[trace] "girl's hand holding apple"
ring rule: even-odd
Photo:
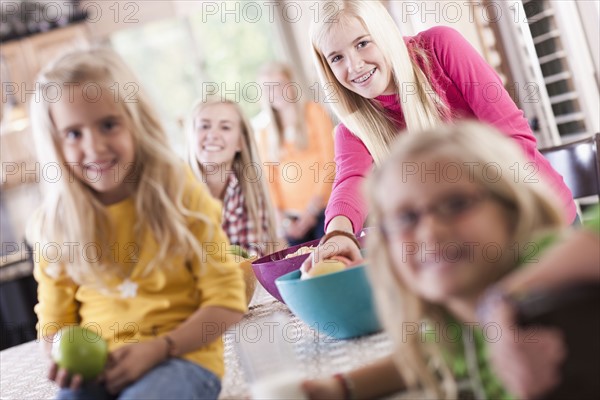
[[[48,375],[48,379],[53,381],[61,388],[69,388],[73,390],[77,390],[81,386],[83,382],[83,378],[80,374],[70,375],[68,371],[64,368],[60,368],[56,363],[52,362]]]
[[[73,389],[80,387],[83,382],[95,379],[104,369],[108,354],[108,347],[104,339],[94,332],[79,326],[67,326],[58,331],[52,339],[51,353],[51,357],[53,361],[49,373],[49,379],[53,380],[62,388],[69,387]]]
[[[54,339],[54,343],[52,347],[52,356],[53,362],[48,375],[49,379],[54,381],[62,388],[78,389],[86,381],[95,379],[104,383],[109,393],[118,394],[127,386],[135,381],[153,367],[168,357],[168,350],[167,343],[162,337],[151,341],[133,344],[122,347],[108,354],[106,343],[103,339],[91,332],[79,327],[67,327],[60,331]]]

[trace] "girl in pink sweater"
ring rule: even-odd
[[[337,1],[324,3],[321,18],[311,29],[314,60],[322,82],[331,100],[330,104],[342,123],[337,126],[335,134],[335,157],[337,175],[326,211],[326,235],[322,241],[336,244],[337,253],[354,260],[360,257],[359,250],[349,236],[360,230],[366,218],[367,208],[360,189],[366,175],[386,158],[390,144],[401,130],[410,132],[435,127],[441,123],[462,119],[475,119],[492,125],[517,142],[525,153],[529,162],[524,165],[514,165],[508,173],[514,174],[515,179],[540,179],[546,181],[563,206],[566,220],[573,221],[576,217],[576,208],[570,191],[561,177],[536,149],[536,140],[523,114],[509,96],[497,74],[459,33],[449,27],[435,27],[412,37],[403,38],[385,7],[378,2],[368,1]],[[316,251],[313,262],[317,262],[329,255]],[[309,260],[303,268],[310,268]]]

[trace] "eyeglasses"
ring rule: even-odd
[[[424,216],[431,213],[444,222],[450,222],[472,210],[483,201],[490,196],[487,192],[481,191],[473,194],[461,193],[456,193],[448,195],[429,206],[421,209],[404,209],[393,215],[385,218],[380,224],[380,228],[384,236],[405,235],[414,231]]]

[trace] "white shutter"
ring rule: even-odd
[[[542,83],[538,94],[535,99],[538,104],[520,104],[530,119],[535,117],[540,123],[540,145],[545,146],[573,140],[600,130],[599,115],[599,93],[595,67],[582,25],[576,2],[545,0],[522,0],[522,2],[497,2],[503,5],[507,18],[500,22],[504,44],[510,44],[511,56],[510,65],[514,75],[524,82],[537,82]]]

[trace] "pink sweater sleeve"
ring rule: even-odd
[[[516,140],[531,158],[536,148],[536,140],[522,111],[517,107],[504,87],[500,78],[493,68],[489,65],[460,33],[450,27],[435,27],[422,34],[424,45],[430,47],[429,51],[437,57],[432,63],[438,62],[445,75],[450,78],[479,121],[493,125],[498,129]],[[453,97],[453,91],[448,91],[446,95],[452,109]]]
[[[537,149],[537,142],[522,111],[516,105],[504,87],[500,78],[496,72],[460,34],[452,28],[444,27],[436,27],[427,31],[424,38],[425,44],[437,59],[433,63],[438,62],[445,75],[450,78],[479,121],[489,123],[516,141],[524,151],[528,159],[536,165],[537,171],[537,176],[546,181],[550,186],[553,192],[558,194],[565,208],[565,215],[568,221],[572,221],[576,214],[576,208],[570,191],[559,174],[552,167]],[[448,102],[452,103],[452,93],[447,91]],[[523,166],[524,173],[528,166]]]
[[[373,160],[365,145],[342,124],[336,126],[334,141],[336,176],[331,195],[326,211],[326,227],[334,216],[343,215],[350,219],[354,232],[358,232],[362,227],[367,215],[367,207],[362,190],[364,179],[371,170],[373,165]]]

